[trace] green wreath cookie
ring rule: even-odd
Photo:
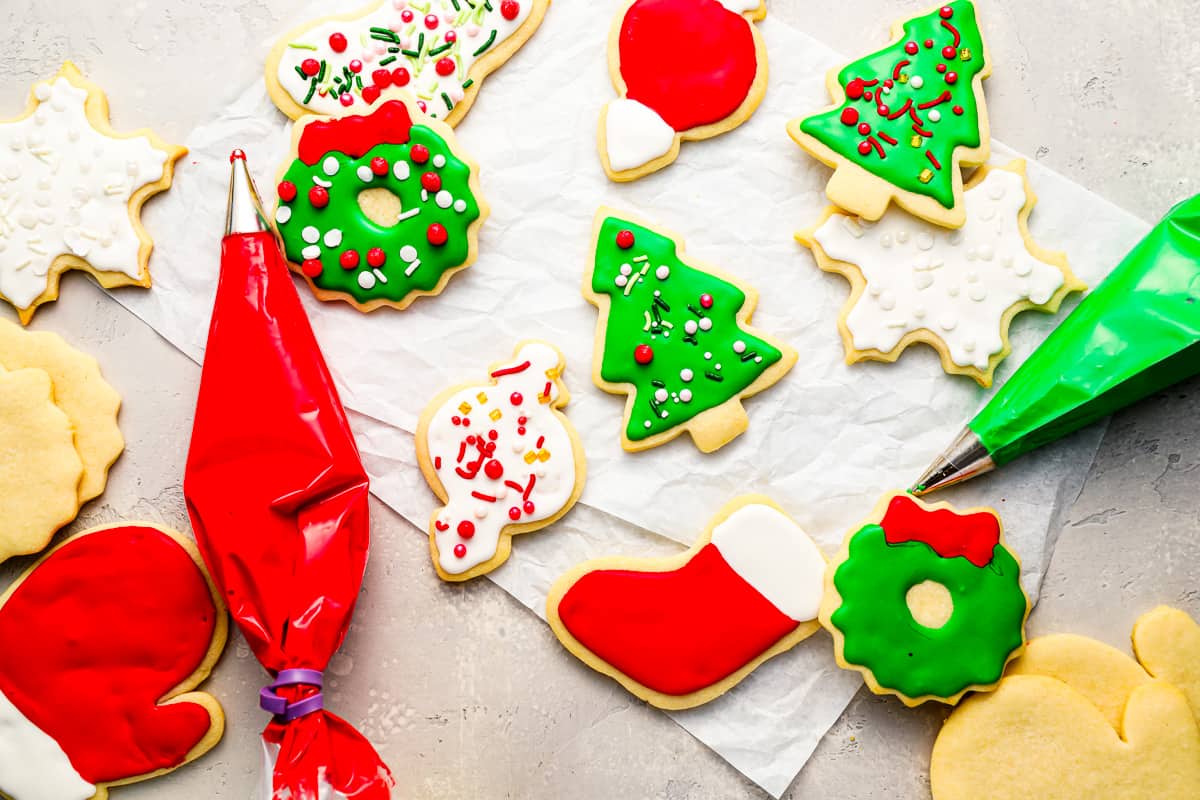
[[[280,179],[275,219],[289,262],[305,276],[320,299],[343,299],[365,312],[385,304],[402,310],[418,296],[440,293],[451,275],[475,261],[478,228],[489,211],[478,190],[477,167],[457,151],[451,129],[421,114],[399,98],[381,104],[368,115],[338,118],[308,117],[297,122],[293,138],[294,158]]]
[[[988,691],[999,682],[1007,662],[1022,651],[1029,603],[1020,583],[1020,561],[1004,544],[999,518],[992,509],[978,509],[961,514],[946,504],[928,505],[903,493],[885,497],[871,519],[850,537],[828,574],[820,619],[833,636],[839,665],[862,672],[871,690],[878,694],[894,694],[911,707],[931,699],[954,705],[966,691]]]

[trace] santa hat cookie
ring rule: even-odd
[[[555,581],[547,599],[547,617],[561,644],[590,667],[617,680],[631,692],[659,709],[684,709],[704,704],[728,691],[768,659],[786,651],[816,632],[826,559],[806,533],[765,496],[743,496],[725,505],[691,549],[677,556],[659,559],[609,558],[583,563]]]
[[[599,149],[605,171],[613,181],[629,182],[667,166],[677,157],[681,141],[711,138],[735,128],[751,116],[765,95],[767,77],[767,57],[762,38],[752,23],[766,17],[765,0],[629,0],[617,16],[609,40],[610,74],[620,96],[602,111],[599,132]]]
[[[15,800],[104,800],[111,786],[136,782],[168,772],[203,755],[219,741],[224,729],[223,711],[211,695],[189,691],[208,676],[225,644],[227,624],[223,609],[202,567],[196,547],[175,532],[145,522],[95,528],[68,540],[35,565],[0,598],[0,795]]]

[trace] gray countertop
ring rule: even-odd
[[[388,508],[373,500],[374,551],[354,628],[355,658],[335,657],[329,701],[380,745],[398,780],[397,798],[765,798],[755,787],[665,717],[584,668],[558,645],[548,628],[503,591],[486,581],[444,586],[428,567],[427,541]],[[979,0],[997,70],[987,86],[994,135],[1147,220],[1156,220],[1174,202],[1200,190],[1195,163],[1200,147],[1192,122],[1200,85],[1200,48],[1191,32],[1196,0],[1099,0],[1085,4]],[[1074,631],[1125,646],[1134,618],[1162,602],[1200,616],[1200,381],[1191,381],[1116,417],[1060,538],[1029,632]],[[148,126],[175,142],[259,72],[264,41],[283,29],[288,0],[56,0],[6,0],[0,7],[0,43],[8,78],[0,87],[0,118],[21,110],[31,82],[51,75],[69,57],[108,92],[117,130]],[[58,302],[39,311],[34,327],[57,331],[98,358],[125,400],[121,421],[129,444],[102,498],[85,508],[75,528],[118,519],[157,519],[187,529],[180,482],[200,369],[80,276],[69,276]],[[913,711],[861,691],[787,794],[791,798],[927,798],[928,750],[945,712],[931,707]],[[149,798],[246,800],[258,772],[257,734],[265,719],[253,708],[262,672],[236,636],[208,687],[225,703],[231,723],[225,739],[210,756],[168,778],[114,791],[117,800]],[[772,13],[845,53],[883,42],[887,22],[928,5],[925,0],[767,0]]]

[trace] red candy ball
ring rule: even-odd
[[[858,126],[858,131],[860,134],[865,136],[871,134],[871,127],[868,123],[864,122]]]
[[[946,83],[952,85],[956,83],[958,79],[958,76],[956,72],[950,72],[946,74],[945,79]]]
[[[440,176],[434,172],[426,172],[421,177],[421,182],[423,189],[432,192],[436,192],[440,190],[442,184]]]
[[[418,100],[417,103],[419,109],[422,113],[426,113],[428,109],[426,102],[423,100]]]
[[[341,105],[348,107],[353,104],[354,100],[352,92],[347,91],[339,95],[338,99]]]
[[[916,55],[919,50],[919,45],[914,41],[909,41],[905,46],[905,50],[907,54],[912,55]]]
[[[635,348],[634,354],[634,358],[637,363],[643,365],[649,364],[653,359],[653,350],[649,345],[641,344]]]
[[[408,9],[406,9],[401,12],[401,20],[406,23],[412,22],[414,15],[412,11]]]
[[[946,46],[942,51],[942,56],[947,59],[953,59],[957,57],[958,53],[955,47],[951,46]]]
[[[294,183],[285,180],[280,183],[277,188],[277,193],[280,199],[286,202],[290,202],[295,199],[297,192],[297,188]]]
[[[616,237],[616,244],[622,249],[629,249],[635,244],[635,237],[632,231],[628,230],[620,230]]]
[[[699,299],[700,303],[703,308],[708,309],[712,308],[714,302],[713,297],[709,294],[702,294]]]
[[[523,504],[523,509],[526,514],[533,514],[535,510],[534,502],[527,500]]]
[[[859,121],[859,115],[858,110],[852,107],[846,107],[841,114],[841,122],[848,126],[853,126]]]
[[[403,67],[400,67],[393,70],[391,77],[393,83],[397,86],[404,86],[408,84],[410,80],[410,75],[409,70]]]
[[[850,81],[846,86],[845,91],[848,98],[852,100],[857,100],[863,97],[865,92],[865,83],[861,78],[857,78]]]
[[[352,73],[361,73],[363,66],[361,60],[355,59],[350,61],[348,66]]]
[[[320,275],[323,268],[321,262],[317,259],[305,259],[301,265],[302,272],[309,277],[314,278]]]
[[[381,92],[379,87],[374,85],[364,87],[362,91],[362,97],[365,103],[372,104],[380,97]]]
[[[939,12],[940,16],[944,19],[950,19],[953,15],[953,10],[948,6],[943,6]]]
[[[327,206],[329,202],[329,194],[326,188],[319,186],[314,186],[309,191],[308,195],[309,201],[314,208],[323,208]]]
[[[877,110],[880,116],[887,116],[890,112],[890,108],[886,104],[882,104],[877,106]]]
[[[889,78],[889,79],[884,80],[883,85],[888,88],[893,88],[895,84],[893,80]]]
[[[947,66],[943,63],[939,63],[936,67],[937,72],[941,73],[945,73],[947,70]]]
[[[438,75],[443,77],[451,75],[456,71],[456,65],[453,59],[449,57],[443,57],[436,62],[435,69]]]
[[[514,521],[519,520],[521,516],[521,512],[519,508],[514,506],[508,510],[508,515],[510,519]]]
[[[372,173],[378,176],[382,176],[387,174],[389,169],[389,165],[387,161],[384,157],[373,157],[370,163],[370,169]]]
[[[460,558],[464,558],[467,552],[467,549],[463,543],[457,543],[454,548],[453,551],[456,557]]]
[[[511,21],[515,19],[520,14],[520,4],[515,0],[504,0],[501,4],[501,13],[504,19]]]
[[[924,41],[924,47],[927,49],[932,49],[934,45],[933,39],[928,39]]]
[[[386,254],[383,249],[376,247],[368,250],[367,255],[367,263],[372,267],[381,267],[386,261]]]
[[[491,460],[485,465],[484,470],[487,477],[494,480],[497,480],[502,477],[504,472],[502,464],[497,460]]]
[[[410,150],[410,157],[413,162],[417,164],[424,164],[429,160],[430,154],[428,148],[421,144],[414,144]]]
[[[438,27],[440,20],[436,14],[427,14],[424,19],[424,24],[427,29],[432,30],[436,29]]]
[[[377,69],[372,72],[372,79],[375,85],[382,89],[388,87],[392,82],[392,73],[386,69]]]
[[[473,537],[475,533],[475,526],[470,520],[462,520],[457,527],[457,532],[459,536],[465,539],[469,539]]]
[[[872,150],[872,145],[868,142],[864,141],[860,142],[857,148],[859,153],[865,156],[870,154]]]
[[[452,44],[457,41],[457,34],[455,30],[450,30],[445,33],[444,38],[445,42]]]
[[[320,71],[320,63],[315,59],[305,59],[301,64],[301,68],[304,73],[310,77],[317,75]]]
[[[513,392],[510,396],[510,401],[513,406],[519,406],[523,401],[523,395],[519,392]]]
[[[964,114],[964,110],[963,106],[955,105],[952,110],[954,114],[960,116]]]
[[[439,223],[432,223],[427,229],[427,239],[430,244],[436,246],[443,246],[448,240],[448,233],[445,227]]]
[[[339,258],[339,263],[344,269],[349,270],[356,268],[359,265],[360,259],[358,252],[354,250],[347,250],[342,252]]]
[[[340,53],[344,52],[347,47],[347,39],[341,32],[331,34],[328,40],[330,48],[335,52]]]

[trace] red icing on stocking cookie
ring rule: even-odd
[[[907,495],[897,495],[889,504],[881,524],[888,544],[896,544],[913,541],[926,543],[942,558],[964,557],[977,567],[984,567],[992,561],[995,548],[1000,540],[1000,526],[997,517],[991,513],[983,512],[966,515],[960,515],[948,509],[929,511]]]
[[[824,558],[809,537],[766,498],[746,496],[729,504],[690,551],[667,559],[604,559],[583,564],[557,580],[548,597],[548,619],[563,645],[590,666],[617,679],[634,694],[661,708],[687,708],[707,702],[731,688],[765,660],[792,647],[817,630],[816,617],[823,589]]]
[[[607,105],[601,123],[601,155],[606,171],[613,180],[629,181],[668,165],[676,157],[681,139],[696,140],[718,135],[744,122],[761,102],[766,82],[766,56],[762,41],[751,22],[765,18],[765,4],[757,0],[631,0],[620,14],[610,41],[610,68],[614,84],[623,97]]]
[[[105,786],[176,768],[208,751],[219,740],[224,724],[220,707],[210,695],[186,692],[207,677],[225,642],[226,623],[193,546],[174,533],[145,523],[98,528],[66,541],[22,577],[0,602],[0,794],[18,800],[80,800],[105,795]]]

